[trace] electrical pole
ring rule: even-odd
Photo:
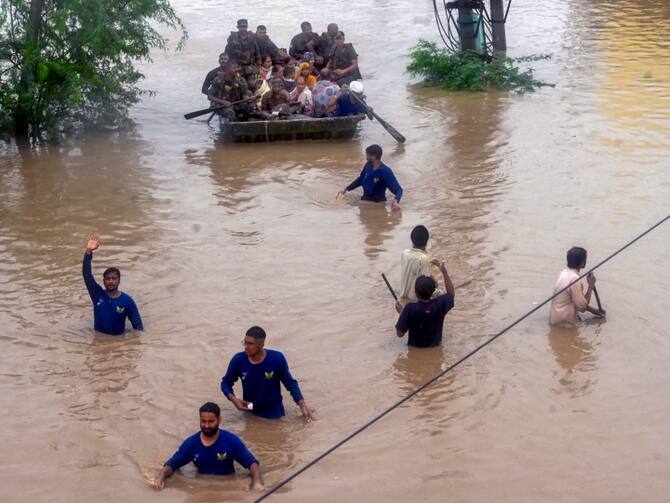
[[[504,0],[490,0],[490,6],[492,30],[492,37],[493,51],[494,55],[500,55],[504,57],[507,49],[505,23],[505,15]]]

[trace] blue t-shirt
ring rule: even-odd
[[[351,100],[348,92],[346,92],[341,94],[337,101],[335,113],[333,115],[337,117],[340,117],[353,115],[366,114],[366,107],[359,101],[355,99],[353,101]]]
[[[418,347],[431,347],[440,345],[442,342],[443,322],[447,312],[453,308],[454,304],[454,294],[448,293],[430,300],[429,302],[422,302],[408,303],[402,311],[396,325],[396,329],[403,333],[409,330],[408,345]]]
[[[238,378],[242,380],[243,400],[253,403],[252,413],[258,416],[271,419],[276,419],[285,415],[280,387],[282,382],[296,403],[303,399],[298,383],[291,374],[285,357],[281,352],[273,350],[266,350],[266,355],[263,361],[257,364],[251,363],[247,355],[243,352],[237,353],[231,360],[227,371],[221,382],[221,390],[227,398],[233,391],[233,387]]]
[[[367,200],[377,202],[387,201],[385,193],[387,188],[392,192],[399,202],[403,194],[403,190],[395,177],[391,168],[383,163],[375,170],[371,162],[367,162],[364,166],[358,178],[346,187],[346,191],[350,191],[360,186],[363,186],[363,193],[362,200]]]
[[[122,293],[116,298],[110,298],[106,292],[94,279],[91,268],[92,259],[92,255],[85,253],[83,261],[83,275],[86,286],[94,307],[94,326],[95,330],[109,335],[120,335],[124,333],[125,329],[125,319],[129,319],[134,329],[139,330],[143,330],[143,324],[139,312],[135,303],[129,295]]]
[[[219,436],[215,443],[207,447],[202,443],[199,432],[187,438],[175,453],[165,464],[175,470],[191,462],[195,464],[199,473],[217,475],[227,475],[235,473],[233,461],[235,461],[248,470],[252,464],[258,463],[255,457],[247,448],[240,438],[229,432],[219,429]]]

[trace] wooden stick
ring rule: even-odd
[[[594,284],[593,290],[594,296],[595,294],[596,301],[598,308],[598,310],[602,313],[603,311],[599,295],[595,286]]]
[[[395,292],[387,279],[387,278],[384,273],[381,273],[383,279],[391,294],[397,303],[398,299],[398,298]]]

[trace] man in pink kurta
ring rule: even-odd
[[[577,322],[577,312],[583,312],[588,311],[598,316],[604,315],[600,311],[589,307],[589,303],[596,280],[592,273],[587,276],[588,287],[585,294],[581,282],[575,282],[580,276],[579,271],[586,266],[587,253],[584,248],[574,247],[567,252],[567,268],[560,273],[554,288],[554,294],[565,289],[551,301],[550,324],[555,325],[575,326]],[[576,283],[566,289],[572,282]]]

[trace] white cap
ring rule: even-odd
[[[349,89],[354,93],[358,94],[362,94],[364,90],[364,87],[362,82],[358,81],[352,81],[349,86]]]

